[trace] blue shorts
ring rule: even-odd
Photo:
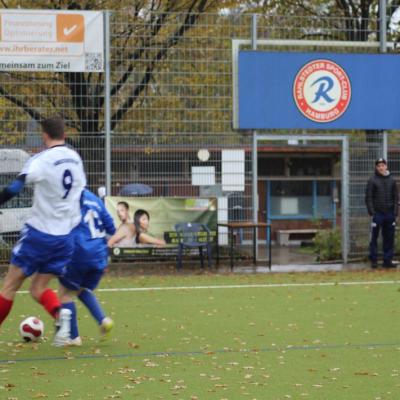
[[[74,250],[74,234],[54,236],[41,232],[26,224],[21,232],[20,238],[13,249],[10,263],[22,269],[24,275],[28,277],[37,272],[44,274],[52,274],[58,276],[64,274],[66,267],[71,261]]]
[[[82,288],[93,290],[97,287],[104,273],[104,270],[107,265],[107,258],[97,258],[95,259],[87,257],[79,257],[74,255],[74,258],[71,264],[67,268],[66,273],[58,279],[62,285],[68,289],[76,291]]]

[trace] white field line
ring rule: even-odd
[[[231,289],[261,288],[276,288],[299,287],[312,287],[335,286],[348,286],[385,285],[400,284],[400,281],[393,280],[391,281],[367,281],[333,282],[300,283],[288,283],[266,284],[220,285],[194,286],[177,286],[155,287],[141,287],[119,288],[106,288],[95,290],[98,292],[136,292],[159,291],[184,290],[202,290]],[[25,290],[17,292],[20,294],[27,294],[30,292]]]

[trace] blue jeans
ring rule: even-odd
[[[380,230],[382,230],[384,264],[390,264],[392,260],[393,256],[394,249],[395,227],[395,218],[394,214],[390,212],[391,213],[377,213],[373,215],[371,225],[371,232],[369,248],[369,257],[372,263],[376,263],[378,256],[378,247],[377,243]]]

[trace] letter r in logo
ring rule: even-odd
[[[330,103],[334,101],[334,99],[329,96],[328,93],[333,87],[334,83],[332,78],[328,76],[322,76],[314,82],[313,82],[311,86],[313,86],[319,83],[318,89],[315,93],[315,97],[312,103],[313,103],[317,102],[322,96],[326,102]]]

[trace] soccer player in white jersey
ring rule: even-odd
[[[13,249],[9,268],[0,291],[0,324],[5,320],[11,310],[16,293],[26,278],[32,276],[30,291],[32,297],[44,307],[54,319],[58,315],[60,303],[56,293],[47,286],[52,277],[63,275],[66,265],[70,262],[74,249],[74,236],[71,231],[79,224],[81,218],[80,203],[80,198],[82,191],[86,185],[86,179],[81,158],[75,151],[65,145],[64,121],[58,117],[53,117],[42,121],[42,138],[47,149],[35,155],[28,160],[19,176],[7,187],[0,194],[0,205],[19,193],[25,184],[33,184],[34,192],[32,209],[18,241]]]

